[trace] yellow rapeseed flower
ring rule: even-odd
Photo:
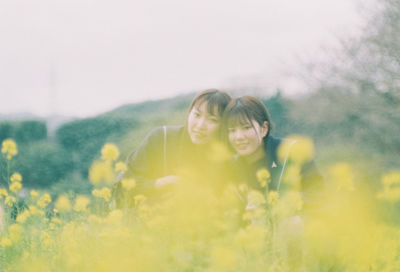
[[[44,211],[39,209],[39,208],[34,205],[29,205],[29,207],[28,207],[31,214],[34,215],[44,215]]]
[[[22,182],[22,177],[20,173],[16,172],[14,172],[10,178],[10,181],[13,182]]]
[[[12,182],[9,186],[10,191],[15,192],[13,193],[17,193],[22,187],[22,184],[19,182]]]
[[[275,191],[271,190],[268,194],[268,204],[271,205],[275,205],[279,198],[279,193]]]
[[[105,187],[101,188],[103,189],[94,189],[92,192],[92,193],[95,197],[102,198],[107,202],[110,201],[111,195],[111,190],[109,188]]]
[[[2,142],[2,147],[1,152],[4,154],[6,154],[8,160],[11,160],[12,157],[18,154],[18,150],[17,145],[15,141],[11,139],[7,139]]]
[[[336,183],[337,191],[353,191],[355,190],[354,185],[354,178],[352,170],[350,165],[346,163],[337,163],[331,167],[330,170],[331,177],[334,181]]]
[[[0,188],[0,198],[1,200],[3,196],[6,197],[8,196],[8,193],[6,189],[4,188]]]
[[[39,194],[38,191],[34,190],[31,190],[30,193],[30,195],[32,199],[36,199],[37,198]]]
[[[105,221],[107,223],[112,225],[119,224],[121,221],[123,217],[123,212],[121,210],[115,209],[117,210],[112,210],[107,217]]]
[[[114,176],[113,167],[112,169],[111,161],[95,161],[91,166],[89,170],[89,179],[93,185],[97,185],[104,181],[108,184],[112,184],[114,181]]]
[[[101,150],[101,157],[103,160],[112,161],[116,160],[119,157],[120,153],[118,148],[115,144],[111,143],[106,143]]]
[[[0,246],[4,248],[8,247],[12,245],[12,241],[8,238],[7,237],[3,237],[0,241]]]
[[[248,202],[248,206],[249,205],[256,207],[260,206],[261,205],[266,203],[265,199],[262,193],[258,191],[253,190],[249,192],[247,198]]]
[[[125,178],[121,180],[121,184],[124,189],[128,191],[134,189],[136,185],[136,181],[132,178]]]
[[[278,157],[281,162],[284,162],[286,158],[300,164],[310,161],[314,156],[314,146],[313,142],[309,137],[298,135],[289,136],[290,140],[286,140],[282,142],[278,149]]]
[[[256,173],[257,180],[262,188],[266,187],[270,182],[271,181],[270,177],[271,178],[270,172],[265,168],[260,168]]]
[[[137,206],[143,203],[146,199],[147,198],[143,195],[136,195],[134,198],[134,202],[136,207]]]
[[[67,212],[71,210],[71,205],[70,201],[68,197],[64,195],[60,195],[62,196],[59,196],[55,203],[55,208],[60,212]]]
[[[73,207],[74,211],[81,212],[85,212],[87,211],[87,207],[90,203],[90,199],[86,196],[82,195],[78,195],[75,200],[74,209]]]
[[[17,222],[22,224],[25,223],[25,222],[29,217],[31,215],[29,210],[24,210],[24,211],[18,214],[16,220]]]
[[[16,204],[16,198],[13,196],[8,195],[7,197],[6,195],[5,201],[4,201],[6,205],[10,206],[11,208],[14,204],[15,202]]]
[[[116,163],[115,166],[115,171],[118,172],[125,172],[127,170],[127,166],[124,162],[120,161]]]
[[[9,238],[10,238],[13,243],[17,242],[22,239],[23,230],[24,230],[22,226],[18,224],[13,224],[8,227]]]
[[[44,193],[46,194],[43,194],[39,200],[37,201],[37,205],[41,208],[45,208],[51,201],[51,197],[48,193]]]
[[[217,271],[229,271],[235,267],[238,258],[233,250],[227,247],[217,246],[211,251],[211,255],[216,272]]]

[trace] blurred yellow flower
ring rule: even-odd
[[[92,193],[95,197],[102,198],[107,202],[110,201],[111,195],[111,190],[109,188],[105,187],[101,188],[103,189],[94,189],[92,192]]]
[[[136,207],[137,206],[143,203],[146,199],[147,198],[143,195],[136,195],[134,198],[134,202]]]
[[[249,192],[247,197],[248,203],[248,205],[253,205],[251,206],[257,207],[261,205],[266,203],[266,201],[262,193],[258,191],[253,190]]]
[[[89,179],[93,185],[97,185],[104,181],[108,184],[112,184],[114,181],[114,174],[112,166],[111,161],[94,161],[89,170]]]
[[[18,214],[16,220],[17,222],[22,224],[28,219],[31,214],[30,214],[29,210],[24,210],[24,211]]]
[[[82,195],[78,195],[75,200],[74,209],[73,207],[74,211],[81,212],[85,212],[87,211],[87,207],[90,203],[90,199],[86,196]]]
[[[121,210],[115,209],[117,210],[112,210],[107,217],[105,221],[107,223],[112,225],[120,223],[123,217],[123,212]]]
[[[43,194],[39,200],[37,201],[37,205],[42,208],[45,208],[51,201],[51,197],[48,193],[44,193],[46,194]]]
[[[29,207],[28,207],[31,214],[34,215],[44,215],[44,211],[39,209],[39,208],[33,205],[29,205]]]
[[[9,186],[10,191],[15,192],[13,193],[17,193],[22,187],[22,184],[19,182],[12,182]]]
[[[8,196],[10,195],[6,196],[5,201],[4,201],[6,205],[10,206],[11,208],[14,204],[15,202],[16,204],[16,198],[13,196]]]
[[[336,184],[336,187],[337,191],[353,191],[355,190],[354,185],[354,178],[352,170],[350,165],[346,163],[336,163],[336,164],[332,166],[329,170],[330,170],[331,177]]]
[[[382,176],[381,180],[383,187],[383,191],[377,194],[377,197],[394,203],[400,199],[400,171],[393,171],[383,176]]]
[[[116,163],[115,166],[115,171],[118,172],[125,172],[127,170],[127,166],[124,162],[120,161]]]
[[[67,212],[71,210],[71,203],[68,197],[64,195],[60,195],[62,196],[59,196],[55,203],[55,208],[60,212]]]
[[[2,153],[7,155],[7,159],[10,160],[11,160],[12,157],[18,154],[18,150],[17,145],[14,140],[10,139],[7,139],[2,142],[2,147],[1,151]]]
[[[6,197],[8,196],[8,193],[6,189],[4,188],[0,188],[0,198],[1,200],[3,196]]]
[[[310,161],[314,156],[314,146],[313,142],[309,137],[298,135],[289,136],[290,140],[286,140],[281,143],[278,149],[278,157],[281,162],[284,162],[286,158],[300,164]]]
[[[8,238],[7,237],[3,237],[0,241],[0,246],[4,248],[8,247],[12,245],[12,241]]]
[[[269,182],[270,184],[270,178],[271,176],[269,171],[265,168],[260,168],[256,173],[257,180],[262,188],[266,187]]]
[[[37,198],[39,194],[38,191],[35,190],[31,190],[30,193],[31,198],[33,199]]]
[[[119,157],[120,153],[118,148],[115,144],[111,143],[106,143],[101,150],[101,157],[103,160],[112,161],[116,160]]]
[[[124,189],[128,191],[132,189],[136,186],[136,181],[132,178],[125,178],[121,180],[121,184]]]
[[[210,151],[208,154],[209,159],[212,161],[217,162],[221,162],[228,161],[232,156],[232,155],[227,146],[219,142],[213,142],[210,147]]]
[[[22,239],[23,230],[24,230],[22,226],[18,224],[13,224],[8,227],[9,238],[10,238],[13,243],[17,242]]]
[[[268,194],[268,204],[273,206],[274,205],[275,205],[279,198],[279,193],[275,191],[271,190]]]
[[[22,181],[22,177],[20,173],[15,172],[15,174],[14,172],[10,178],[10,181],[13,182],[20,182]]]

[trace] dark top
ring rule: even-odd
[[[128,168],[127,172],[124,173],[124,177],[133,177],[136,181],[136,187],[134,191],[135,194],[143,194],[149,197],[158,197],[166,192],[168,186],[162,189],[155,189],[155,183],[158,178],[170,175],[176,175],[181,176],[182,173],[193,174],[190,178],[196,178],[203,184],[210,184],[215,185],[220,177],[218,173],[222,172],[222,167],[226,167],[226,163],[222,164],[209,159],[210,151],[199,147],[192,143],[184,126],[167,126],[165,136],[163,127],[159,127],[154,129],[149,133],[138,147],[128,157],[126,161]],[[117,203],[121,195],[116,195]],[[118,182],[116,188],[121,187]],[[115,191],[122,191],[120,188]]]
[[[250,164],[243,158],[239,156],[235,157],[232,166],[234,172],[236,177],[236,182],[247,184],[250,188],[262,191],[265,190],[257,179],[256,175],[259,170],[265,168],[270,172],[271,178],[268,188],[269,190],[273,190],[281,192],[285,190],[287,186],[282,180],[284,175],[284,171],[289,168],[290,162],[289,160],[286,165],[278,159],[278,151],[280,144],[285,140],[271,136],[268,137],[264,145],[266,155],[262,159]],[[301,189],[304,193],[315,189],[319,189],[322,185],[322,178],[315,165],[314,161],[310,161],[310,162],[303,164],[301,168]]]

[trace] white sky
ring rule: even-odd
[[[322,45],[333,43],[337,37],[355,30],[361,22],[357,11],[360,1],[354,0],[199,0],[144,0],[0,0],[0,113],[30,112],[43,116],[55,113],[82,117],[101,113],[123,104],[164,97],[214,87],[228,88],[243,82],[250,86],[255,81],[266,86],[272,93],[277,86],[283,87],[289,92],[297,89],[286,81],[285,72],[289,70],[296,56],[304,54],[311,55]]]

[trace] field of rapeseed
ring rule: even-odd
[[[13,166],[13,159],[18,153],[17,144],[11,139],[4,140],[1,147],[1,155],[7,164],[0,172],[0,271],[331,271],[400,271],[400,229],[396,221],[398,201],[400,197],[400,171],[394,171],[381,175],[381,189],[374,190],[353,170],[351,165],[339,162],[331,166],[325,175],[325,188],[312,196],[306,196],[299,191],[300,165],[314,156],[312,142],[302,137],[294,147],[295,151],[290,158],[293,162],[285,172],[284,181],[291,189],[283,194],[268,190],[269,173],[266,169],[258,171],[257,178],[268,194],[250,190],[245,184],[229,185],[219,194],[207,186],[191,181],[190,177],[176,187],[172,194],[156,202],[148,201],[144,195],[135,193],[136,183],[134,179],[121,179],[121,186],[134,205],[130,207],[117,208],[112,197],[112,185],[118,175],[126,170],[126,166],[121,160],[118,148],[113,144],[105,144],[101,151],[102,157],[93,163],[89,171],[89,179],[93,186],[92,195],[53,195],[49,192],[24,189],[24,179]],[[286,152],[283,145],[282,153]]]

